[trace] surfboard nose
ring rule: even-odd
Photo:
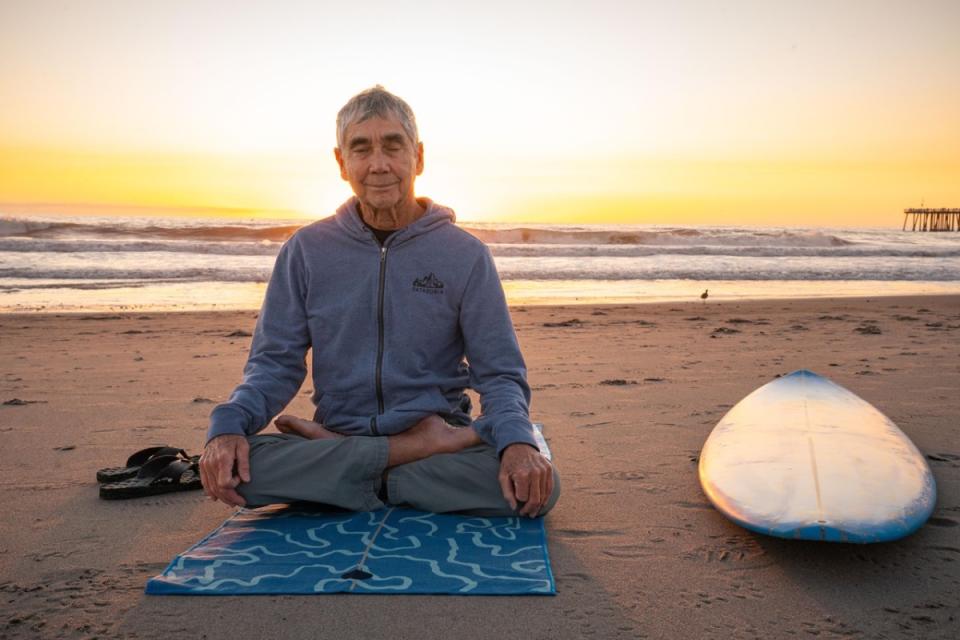
[[[781,378],[800,377],[820,377],[818,374],[810,370],[804,369],[799,369],[783,376]]]

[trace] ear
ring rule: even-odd
[[[424,167],[424,147],[422,141],[417,144],[417,168],[416,175],[421,175],[423,171]]]
[[[335,158],[340,168],[341,177],[345,181],[349,181],[342,153],[339,147],[335,147],[333,151],[334,151]]]

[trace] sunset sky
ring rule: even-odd
[[[495,221],[900,226],[904,206],[960,206],[960,3],[955,0],[807,2],[699,1],[485,2],[469,8],[442,2],[114,1],[2,0],[0,9],[0,214],[43,213],[172,214],[321,218],[351,194],[333,162],[335,113],[350,96],[378,82],[407,100],[416,111],[427,162],[417,192],[455,208],[462,219]]]

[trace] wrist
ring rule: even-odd
[[[501,450],[500,457],[502,459],[504,454],[511,449],[515,449],[515,451],[517,447],[527,447],[532,449],[539,454],[539,448],[532,444],[525,442],[516,442],[507,445]]]

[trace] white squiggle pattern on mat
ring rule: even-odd
[[[554,594],[555,590],[547,553],[542,521],[516,517],[488,518],[426,513],[410,509],[394,508],[367,513],[318,512],[279,506],[256,510],[241,510],[191,549],[176,558],[161,575],[149,580],[147,593],[175,594],[336,593]]]

